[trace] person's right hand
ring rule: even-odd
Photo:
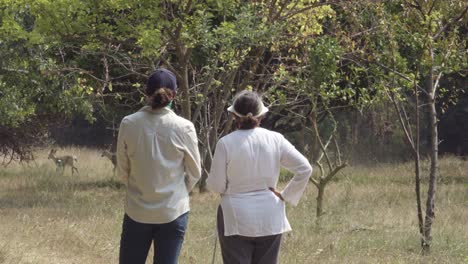
[[[273,192],[276,196],[284,202],[284,198],[282,197],[281,193],[274,188],[272,187],[270,187],[269,190]]]

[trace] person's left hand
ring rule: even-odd
[[[284,202],[284,198],[282,197],[281,193],[274,188],[272,187],[270,187],[269,190],[273,192],[276,196]]]

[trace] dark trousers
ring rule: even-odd
[[[188,213],[185,213],[173,221],[165,224],[150,224],[140,223],[133,220],[126,214],[124,215],[120,245],[119,264],[144,264],[146,260],[151,243],[154,241],[154,256],[153,263],[162,264],[177,264],[179,255],[181,249],[188,220]]]
[[[281,234],[269,236],[255,237],[248,237],[236,235],[232,236],[224,236],[224,226],[223,213],[220,205],[217,214],[217,222],[218,234],[220,242],[222,255],[224,264],[277,264],[278,262],[279,250],[281,242]]]

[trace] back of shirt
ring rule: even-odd
[[[261,128],[247,130],[238,130],[228,135],[221,140],[226,149],[227,169],[227,177],[229,184],[227,191],[229,193],[247,192],[267,189],[277,184],[280,168],[280,163],[282,143],[280,134]]]
[[[271,187],[276,188],[280,172],[281,166],[296,174],[282,193],[285,200],[296,205],[305,188],[312,171],[312,169],[307,159],[288,141],[280,134],[260,127],[252,129],[246,130],[238,130],[224,137],[218,142],[212,164],[210,174],[207,181],[208,188],[214,191],[225,194],[230,194],[243,193],[267,189]]]
[[[123,119],[119,132],[118,147],[117,153],[119,174],[127,179],[127,194],[125,208],[127,214],[136,221],[144,223],[168,223],[189,210],[188,192],[200,177],[201,173],[197,139],[194,127],[192,123],[178,116],[170,110],[166,108],[155,110],[145,106],[139,111]]]

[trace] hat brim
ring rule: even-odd
[[[266,107],[265,107],[263,103],[261,105],[262,109],[261,109],[260,113],[254,116],[252,116],[256,118],[262,116],[268,112],[270,110]],[[228,111],[234,114],[239,117],[246,117],[246,115],[243,115],[239,113],[234,109],[234,105],[232,105],[228,107],[227,110]]]

